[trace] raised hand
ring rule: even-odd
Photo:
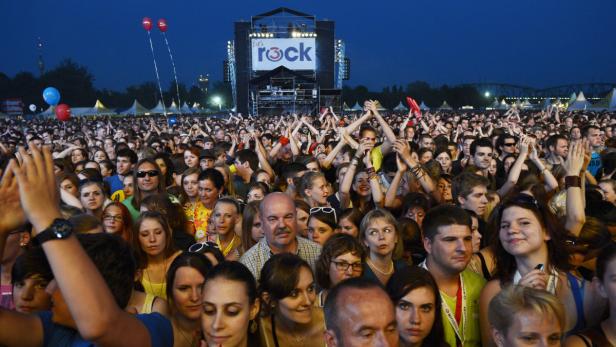
[[[398,139],[393,145],[393,148],[396,153],[398,153],[398,157],[404,161],[407,165],[411,167],[414,167],[418,164],[412,159],[410,147],[407,141]]]
[[[583,168],[584,162],[584,147],[582,141],[577,141],[572,143],[571,143],[567,157],[565,161],[564,166],[567,176],[578,176]]]
[[[22,165],[19,167],[13,163],[11,170],[15,176],[19,190],[19,198],[26,217],[31,222],[35,229],[40,232],[49,226],[55,218],[59,218],[61,215],[59,211],[59,196],[54,173],[54,168],[52,156],[50,150],[46,147],[41,151],[32,143],[29,144],[31,153],[29,155],[23,147],[19,147],[19,152],[22,158]]]
[[[0,206],[3,206],[0,209],[0,234],[8,233],[17,229],[26,223],[25,213],[21,207],[17,182],[12,170],[13,166],[17,165],[16,160],[11,160],[5,171],[1,181],[0,182]]]
[[[396,155],[396,160],[397,168],[398,172],[404,172],[406,171],[408,167],[405,162],[401,159],[399,155]]]

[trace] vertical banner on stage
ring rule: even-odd
[[[291,39],[252,39],[251,43],[252,49],[252,67],[253,71],[272,70],[282,65],[291,70],[316,70],[316,40],[313,38],[293,38]]]

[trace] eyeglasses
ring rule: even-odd
[[[348,271],[349,267],[351,267],[353,272],[361,272],[362,270],[362,263],[358,262],[354,263],[349,263],[345,261],[336,261],[332,260],[331,262],[333,263],[338,271],[344,272]]]
[[[159,171],[155,170],[152,170],[148,171],[138,171],[137,173],[137,177],[140,178],[144,178],[147,176],[152,177],[156,177],[159,175]]]
[[[322,212],[322,213],[329,214],[333,214],[335,222],[337,223],[337,217],[335,209],[331,207],[314,207],[310,209],[309,213],[310,215]]]
[[[514,143],[504,143],[503,146],[508,147],[514,146],[516,145],[515,141]]]
[[[188,251],[192,253],[203,253],[203,251],[207,248],[213,248],[218,249],[218,245],[214,242],[207,241],[207,242],[200,243],[196,243],[192,245],[188,248]]]
[[[123,220],[123,217],[120,215],[104,215],[103,218],[103,220],[109,221],[113,221],[114,220],[120,222],[124,221]]]

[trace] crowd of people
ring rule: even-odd
[[[616,116],[610,113],[563,112],[554,106],[542,111],[492,111],[380,114],[377,101],[368,100],[359,114],[337,115],[331,108],[314,115],[245,116],[231,113],[226,119],[179,117],[171,125],[165,117],[77,118],[64,123],[48,119],[0,121],[0,254],[1,258],[0,345],[5,346],[255,346],[265,347],[304,346],[616,346],[616,176]]]

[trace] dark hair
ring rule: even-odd
[[[435,319],[430,332],[422,342],[422,346],[441,346],[444,342],[444,330],[442,320],[441,309],[442,303],[438,286],[432,275],[426,269],[414,266],[403,268],[395,272],[387,285],[387,291],[392,301],[395,305],[405,296],[410,292],[418,288],[427,288],[431,290],[435,298],[435,304],[434,309],[435,315]]]
[[[308,216],[307,224],[309,224],[311,219],[316,219],[321,222],[327,225],[334,231],[338,228],[338,220],[336,215],[336,211],[332,209],[333,210],[331,213],[327,213],[321,210],[309,213],[309,218]]]
[[[472,223],[470,215],[463,209],[454,205],[444,204],[446,205],[441,205],[429,210],[426,214],[422,224],[424,237],[433,241],[435,236],[438,234],[438,229],[443,226],[454,225],[463,225],[468,226],[470,231]]]
[[[217,170],[212,168],[208,168],[199,174],[198,179],[198,181],[210,180],[218,190],[222,190],[224,186],[224,176]]]
[[[261,274],[259,286],[259,290],[260,294],[269,293],[269,303],[264,303],[262,309],[265,314],[273,314],[272,305],[290,295],[299,283],[300,268],[307,268],[312,275],[312,270],[309,264],[297,255],[288,253],[272,255],[269,260],[266,261],[261,270]]]
[[[246,266],[239,262],[233,261],[224,261],[211,268],[206,277],[206,284],[216,279],[221,278],[231,281],[244,283],[246,290],[246,295],[248,296],[250,304],[254,304],[257,298],[257,287],[255,279],[253,275]]]
[[[329,273],[330,264],[333,259],[339,256],[349,252],[359,257],[362,263],[365,261],[366,255],[366,251],[356,238],[346,234],[339,233],[332,236],[324,243],[322,250],[315,264],[316,275],[316,279],[319,286],[324,289],[330,288],[332,284],[330,280]]]
[[[470,156],[474,156],[478,147],[488,147],[493,150],[492,142],[487,138],[479,138],[471,143],[469,150]]]
[[[347,208],[342,211],[338,220],[339,221],[343,219],[347,219],[353,223],[357,228],[359,230],[360,225],[363,217],[363,214],[359,209],[355,208]]]
[[[547,241],[549,264],[555,266],[558,270],[565,271],[570,270],[569,255],[566,249],[564,228],[556,217],[544,203],[527,194],[521,193],[503,201],[493,212],[490,217],[488,230],[492,230],[492,236],[491,245],[495,255],[496,273],[502,284],[510,282],[516,269],[515,258],[505,250],[498,236],[502,217],[504,210],[510,207],[515,206],[531,211],[536,217],[551,239]]]
[[[130,164],[134,164],[138,161],[138,157],[136,153],[132,150],[128,148],[118,149],[116,156],[116,158],[123,157],[129,158]]]
[[[410,264],[419,264],[425,259],[426,253],[423,244],[421,228],[414,219],[403,217],[398,219],[398,221],[403,249],[403,258],[405,255],[410,256],[410,259],[403,259]]]
[[[165,184],[166,187],[171,186],[173,183],[173,179],[174,165],[169,156],[169,155],[170,154],[158,152],[153,158],[156,162],[157,159],[162,159],[165,164],[167,168],[167,170],[164,176]],[[162,175],[162,170],[161,173]]]
[[[27,249],[17,257],[11,271],[11,283],[15,285],[34,275],[38,275],[46,283],[50,282],[54,277],[53,274],[42,247],[36,246]]]
[[[462,173],[454,177],[452,181],[452,196],[454,203],[458,204],[458,197],[466,198],[472,191],[474,187],[480,186],[489,187],[490,184],[488,178],[469,172],[462,172]]]
[[[253,151],[248,149],[244,149],[237,152],[236,151],[235,157],[237,161],[241,164],[242,164],[247,161],[248,161],[250,167],[255,173],[259,168],[259,160],[257,154]]]
[[[100,228],[100,230],[103,230],[103,225],[100,219],[90,214],[81,213],[72,216],[68,219],[73,226],[73,231],[77,234],[91,232],[96,229]]]
[[[132,284],[135,276],[136,266],[132,251],[130,245],[118,236],[111,234],[101,233],[95,234],[81,234],[77,235],[79,242],[95,265],[106,283],[120,308],[124,309],[128,304],[133,288]]]
[[[169,268],[166,275],[166,295],[170,305],[173,301],[173,284],[178,270],[182,267],[188,267],[196,269],[205,279],[208,273],[212,269],[212,264],[206,256],[200,253],[192,252],[183,252],[174,259]]]
[[[384,295],[388,295],[380,284],[380,283],[361,277],[355,277],[342,281],[330,289],[326,298],[324,306],[324,312],[326,329],[332,329],[337,336],[341,336],[340,324],[338,315],[340,311],[340,307],[337,308],[339,297],[343,296],[344,290],[354,289],[364,291],[370,289],[376,289],[382,291]]]
[[[604,248],[597,257],[596,264],[595,276],[602,282],[604,281],[604,277],[606,272],[608,268],[609,263],[616,258],[616,244],[610,241],[609,245]]]

